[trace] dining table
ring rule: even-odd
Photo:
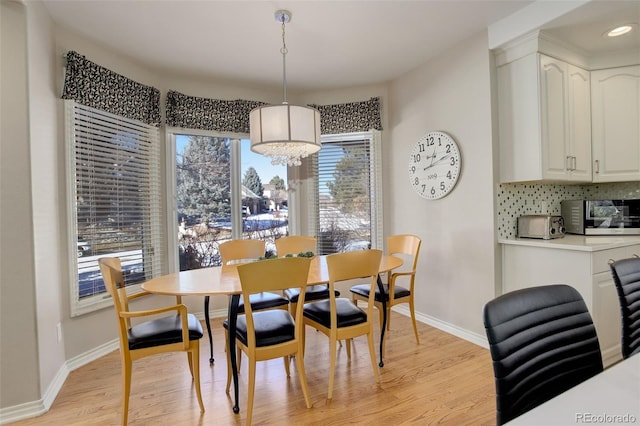
[[[511,426],[561,426],[573,424],[611,424],[616,425],[640,423],[640,354],[636,354],[613,365],[596,375],[517,417],[505,424]]]
[[[220,266],[176,272],[156,277],[141,284],[143,290],[154,294],[174,296],[213,296],[224,295],[229,296],[228,313],[228,348],[233,378],[235,403],[233,409],[235,414],[239,413],[239,402],[238,377],[236,353],[235,349],[236,323],[238,312],[238,306],[242,290],[237,268],[240,262]],[[308,286],[324,284],[329,283],[329,274],[327,264],[327,255],[312,256],[307,283]],[[383,255],[381,259],[377,283],[380,293],[384,294],[383,284],[380,275],[403,266],[403,260],[397,256]],[[386,298],[382,298],[383,322],[381,326],[380,349],[380,367],[384,367],[383,356],[383,343],[387,320]],[[208,312],[204,313],[208,318]]]

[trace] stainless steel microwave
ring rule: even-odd
[[[608,199],[604,200],[566,200],[561,202],[561,213],[567,233],[586,235],[640,235],[640,199]]]

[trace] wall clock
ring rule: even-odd
[[[432,131],[420,138],[413,149],[409,161],[409,175],[411,186],[421,196],[427,199],[439,199],[447,195],[455,186],[460,174],[461,166],[461,157],[457,143],[448,134],[438,131]]]

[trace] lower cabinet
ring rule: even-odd
[[[635,254],[640,255],[640,245],[635,245],[595,251],[591,249],[572,250],[565,247],[561,248],[537,247],[529,245],[520,245],[502,244],[502,285],[503,293],[528,287],[553,284],[565,284],[573,286],[581,293],[592,316],[597,332],[605,367],[621,359],[621,331],[620,310],[617,294],[608,263],[609,259],[616,260],[629,257]]]

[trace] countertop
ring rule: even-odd
[[[548,240],[525,238],[511,238],[498,240],[499,244],[536,247],[593,252],[598,251],[612,249],[634,245],[640,245],[640,236],[594,236],[572,235],[567,234],[566,237]]]

